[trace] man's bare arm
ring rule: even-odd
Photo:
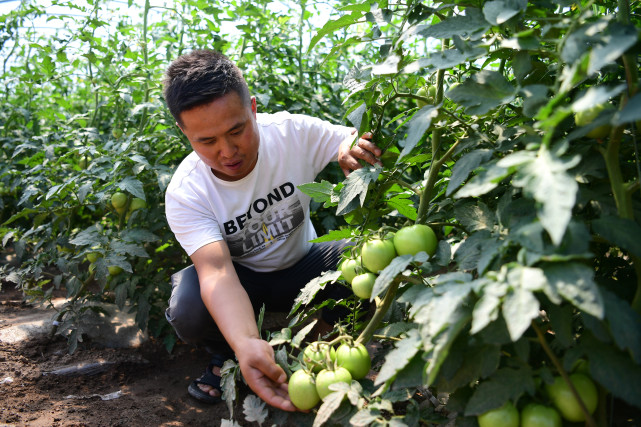
[[[246,291],[241,285],[232,263],[228,248],[223,240],[200,247],[191,257],[198,274],[202,300],[225,338],[234,351],[238,359],[241,371],[250,388],[262,399],[272,406],[288,411],[296,410],[287,395],[287,377],[282,368],[275,363],[273,349],[268,343],[260,338],[252,306]]]

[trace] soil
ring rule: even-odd
[[[39,426],[220,426],[221,420],[231,418],[225,402],[213,405],[201,403],[187,394],[187,385],[202,373],[208,363],[209,357],[206,351],[189,345],[177,343],[170,355],[159,341],[148,340],[136,348],[106,348],[95,343],[84,341],[72,355],[68,354],[66,340],[59,336],[52,338],[46,336],[12,344],[0,343],[0,425]],[[22,302],[22,293],[8,285],[0,289],[0,328],[5,328],[26,312],[36,308]],[[247,392],[241,390],[235,411],[237,422],[243,426],[242,403]],[[84,366],[85,370],[60,370],[61,367]]]

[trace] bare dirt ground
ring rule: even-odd
[[[39,426],[220,426],[222,419],[230,419],[226,404],[209,405],[198,402],[187,394],[188,383],[203,372],[209,359],[206,351],[178,343],[170,355],[161,343],[148,340],[137,348],[108,348],[85,340],[71,356],[67,352],[66,340],[59,336],[50,340],[46,335],[14,343],[0,342],[0,425]],[[4,285],[0,291],[0,332],[37,307],[22,303],[21,292]],[[64,371],[66,367],[83,365],[92,367],[82,374]],[[242,420],[242,406],[235,410]],[[51,372],[62,369],[58,374]]]

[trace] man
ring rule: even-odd
[[[187,342],[215,345],[214,356],[204,375],[189,386],[189,394],[203,401],[212,402],[220,400],[220,367],[229,354],[235,353],[242,373],[250,388],[269,405],[290,411],[296,410],[287,396],[286,374],[275,362],[272,347],[259,337],[254,312],[265,303],[267,310],[289,310],[297,293],[308,281],[322,272],[335,268],[345,243],[311,244],[316,235],[309,217],[309,199],[296,186],[311,181],[330,161],[337,160],[345,174],[360,167],[359,159],[374,164],[379,162],[380,149],[363,137],[353,146],[356,129],[335,125],[307,116],[282,113],[271,115],[257,113],[256,99],[251,96],[241,72],[228,58],[214,51],[200,50],[179,57],[168,67],[164,82],[164,95],[169,109],[193,150],[178,167],[166,191],[166,215],[172,231],[195,265],[172,277],[173,289],[166,315],[180,338]],[[213,344],[221,333],[224,341]]]

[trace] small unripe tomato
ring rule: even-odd
[[[477,419],[479,427],[519,427],[520,417],[518,411],[511,401],[507,401],[503,406],[486,412],[478,416]]]
[[[357,345],[350,345],[346,343],[342,343],[336,350],[336,361],[337,365],[346,368],[350,373],[353,379],[362,379],[369,373],[371,366],[371,360],[366,347],[361,343]]]
[[[342,262],[340,267],[341,273],[346,282],[351,284],[354,277],[358,275],[357,271],[360,269],[360,256],[356,259],[347,259]]]
[[[398,255],[404,255],[408,254],[415,255],[424,250],[428,255],[432,256],[436,251],[438,244],[437,238],[434,232],[429,226],[422,224],[415,224],[410,226],[404,227],[399,230],[395,233],[393,241],[395,249]]]
[[[358,297],[362,299],[371,299],[372,292],[377,276],[371,272],[367,272],[362,274],[357,275],[352,281],[351,285],[353,293]]]
[[[393,239],[373,239],[364,243],[362,248],[361,255],[363,266],[373,273],[377,273],[387,267],[396,256],[396,251],[394,247]]]
[[[125,193],[121,192],[115,192],[111,197],[111,203],[113,207],[117,210],[125,207],[127,202],[127,196]]]

